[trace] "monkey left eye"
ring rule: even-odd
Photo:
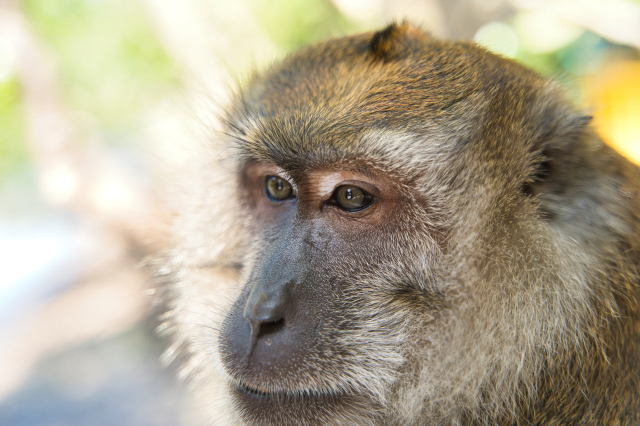
[[[362,210],[366,208],[372,204],[375,198],[370,194],[362,189],[355,186],[348,185],[344,185],[339,187],[335,190],[332,198],[340,209],[349,212],[354,212]]]
[[[291,185],[285,180],[278,176],[269,176],[266,178],[265,191],[268,198],[275,202],[280,202],[286,200],[292,196],[293,192]]]

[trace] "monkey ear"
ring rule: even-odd
[[[406,22],[398,23],[394,22],[382,30],[374,33],[371,39],[369,46],[375,60],[380,60],[384,62],[394,59],[405,49],[407,45],[425,38],[427,34],[417,28],[412,26]]]
[[[522,185],[522,191],[527,195],[536,195],[558,189],[562,183],[564,174],[576,172],[572,166],[580,162],[580,152],[583,146],[580,140],[584,137],[588,124],[592,121],[592,116],[575,113],[555,120],[547,120],[543,134],[533,145],[531,149],[531,173]]]

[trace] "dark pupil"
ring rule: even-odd
[[[350,188],[346,190],[346,196],[347,200],[352,200],[354,197],[353,192],[351,188]]]
[[[342,209],[348,211],[356,211],[361,210],[369,206],[373,201],[373,196],[365,191],[357,187],[344,185],[337,188],[334,196],[336,204]]]

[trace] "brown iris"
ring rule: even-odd
[[[350,185],[344,185],[339,187],[334,191],[333,198],[338,207],[344,211],[353,212],[365,209],[374,202],[374,198],[372,195],[360,188]]]
[[[285,200],[291,197],[293,192],[290,184],[284,179],[278,176],[268,176],[266,179],[265,191],[268,198],[275,202],[280,202]]]

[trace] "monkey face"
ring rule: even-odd
[[[165,265],[167,311],[162,318],[174,341],[167,354],[188,353],[184,372],[200,379],[201,387],[216,393],[205,404],[227,401],[210,419],[225,424],[255,426],[395,425],[636,424],[640,406],[638,394],[639,313],[639,171],[604,145],[588,126],[589,119],[575,110],[551,84],[522,66],[467,43],[441,41],[407,25],[393,25],[383,31],[332,40],[301,50],[252,80],[229,109],[218,161],[194,168],[199,173],[177,224],[182,238]]]
[[[294,424],[301,415],[316,417],[318,425],[330,413],[347,418],[356,410],[361,421],[363,411],[375,414],[377,397],[372,392],[384,392],[384,386],[391,386],[391,377],[384,383],[368,383],[364,371],[387,370],[389,376],[403,362],[407,348],[395,335],[385,335],[381,322],[397,322],[392,312],[384,319],[381,313],[399,309],[406,302],[409,283],[398,278],[396,286],[378,287],[374,298],[361,297],[370,291],[371,282],[382,274],[393,276],[404,262],[397,257],[402,251],[402,242],[395,237],[410,231],[412,227],[411,212],[424,210],[409,190],[371,168],[367,172],[324,167],[292,175],[274,164],[253,161],[243,167],[242,181],[248,209],[252,210],[252,227],[258,235],[256,255],[249,268],[247,282],[224,320],[219,348],[242,413],[250,422],[273,417],[273,424]],[[375,336],[375,349],[381,359],[367,355],[369,365],[361,364],[364,348],[359,333],[367,329],[369,339]],[[371,316],[369,304],[376,304],[376,312]],[[426,292],[417,299],[434,296]],[[429,283],[420,282],[416,288],[425,287]],[[424,280],[423,273],[413,279]]]

